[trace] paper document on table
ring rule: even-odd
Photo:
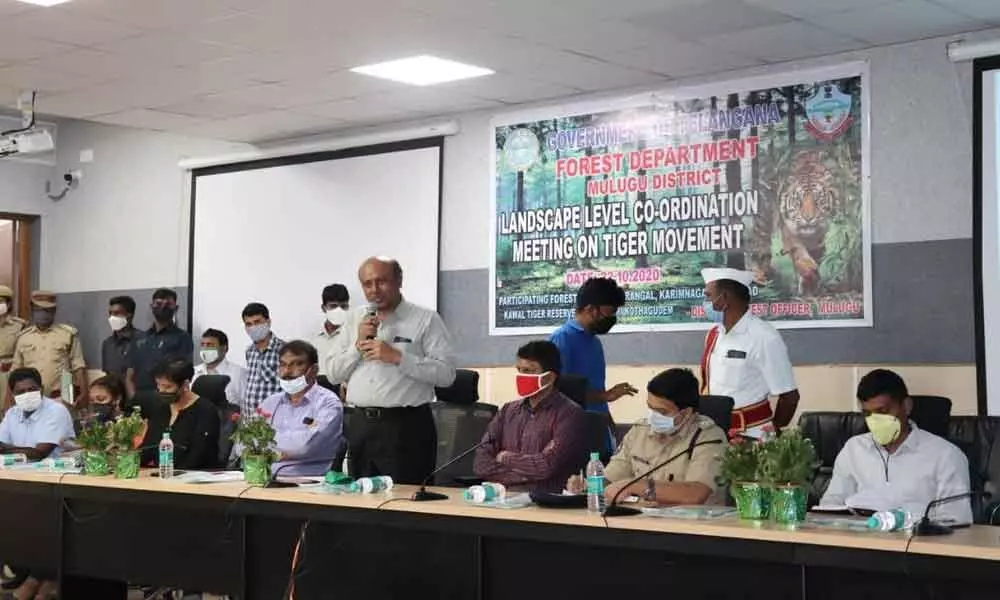
[[[712,519],[716,519],[736,515],[736,510],[732,508],[715,506],[668,506],[664,507],[645,507],[641,509],[644,515],[655,517],[703,520]]]
[[[240,471],[222,471],[218,472],[196,471],[187,471],[186,473],[173,477],[172,480],[183,483],[201,484],[212,483],[220,483],[244,481],[244,474]]]

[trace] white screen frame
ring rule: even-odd
[[[1000,56],[977,59],[973,65],[974,74],[973,181],[974,197],[973,201],[974,267],[974,294],[976,325],[976,355],[978,398],[978,414],[983,415],[1000,415],[1000,317],[994,309],[1000,305],[1000,213],[1000,106]]]
[[[286,167],[297,167],[350,159],[377,160],[392,154],[418,152],[426,158],[430,152],[436,159],[436,204],[432,215],[435,227],[430,233],[434,243],[433,260],[425,256],[418,268],[407,268],[407,255],[397,256],[404,270],[403,294],[407,295],[407,275],[421,276],[424,293],[411,298],[418,303],[436,310],[440,297],[441,212],[443,177],[444,137],[433,137],[332,151],[316,152],[200,168],[191,170],[187,329],[197,338],[206,327],[221,328],[230,338],[230,360],[243,364],[243,349],[249,342],[243,330],[238,308],[231,319],[227,315],[222,323],[208,323],[199,312],[197,245],[207,223],[198,223],[199,207],[199,179],[202,189],[208,187],[208,177]],[[357,265],[352,264],[346,274],[318,285],[314,282],[291,293],[306,299],[303,309],[309,311],[304,318],[314,325],[307,330],[297,313],[292,320],[282,316],[274,302],[264,298],[241,298],[237,303],[260,301],[271,308],[275,333],[284,339],[309,339],[312,334],[318,333],[322,320],[320,293],[323,285],[336,282],[344,283],[350,291],[352,307],[362,306],[365,302],[356,274]],[[326,223],[314,223],[316,235],[335,239],[337,229]],[[403,174],[385,174],[386,179],[379,180],[379,185],[395,185],[407,176]],[[383,254],[373,249],[365,255]],[[424,177],[431,176],[428,169]],[[425,281],[429,277],[433,277],[433,281]]]

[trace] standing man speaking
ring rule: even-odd
[[[408,302],[401,295],[403,272],[398,262],[393,259],[374,257],[363,261],[358,277],[369,306],[351,311],[323,362],[329,380],[347,383],[351,405],[356,410],[346,431],[349,447],[349,468],[352,476],[389,475],[398,483],[419,484],[434,470],[436,461],[437,435],[429,404],[435,399],[434,388],[450,385],[456,376],[449,335],[440,316],[432,310]]]

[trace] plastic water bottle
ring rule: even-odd
[[[158,463],[159,469],[159,477],[162,479],[168,479],[174,477],[174,445],[170,437],[170,432],[164,432],[161,440],[159,444],[159,459]]]
[[[885,532],[908,530],[913,527],[916,521],[910,513],[901,509],[892,509],[894,510],[881,511],[874,513],[867,521],[867,527],[870,529]]]
[[[356,493],[358,492],[367,494],[370,493],[376,493],[384,491],[391,490],[393,486],[393,481],[391,477],[387,476],[377,476],[373,477],[366,477],[360,478],[351,484],[351,491]]]
[[[59,458],[48,458],[44,459],[37,464],[39,468],[56,470],[57,469],[73,469],[79,466],[75,457],[63,457]]]
[[[463,498],[467,501],[475,503],[481,503],[497,501],[503,501],[506,495],[506,488],[502,484],[490,482],[485,482],[480,485],[472,486],[467,489],[463,494]]]
[[[590,513],[603,513],[605,506],[605,498],[604,494],[605,476],[604,466],[600,459],[598,452],[591,452],[590,459],[586,467],[587,506]]]
[[[11,467],[27,463],[27,456],[22,453],[16,453],[14,454],[8,454],[0,455],[0,469],[8,467]]]

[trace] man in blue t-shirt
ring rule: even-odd
[[[569,374],[585,377],[588,385],[585,408],[589,411],[606,413],[610,416],[608,404],[622,397],[636,394],[638,390],[628,383],[619,383],[607,390],[605,379],[606,364],[602,344],[597,336],[607,334],[617,322],[617,311],[625,302],[625,293],[613,279],[591,278],[584,282],[577,293],[575,316],[553,332],[550,339],[560,350],[563,376]]]

